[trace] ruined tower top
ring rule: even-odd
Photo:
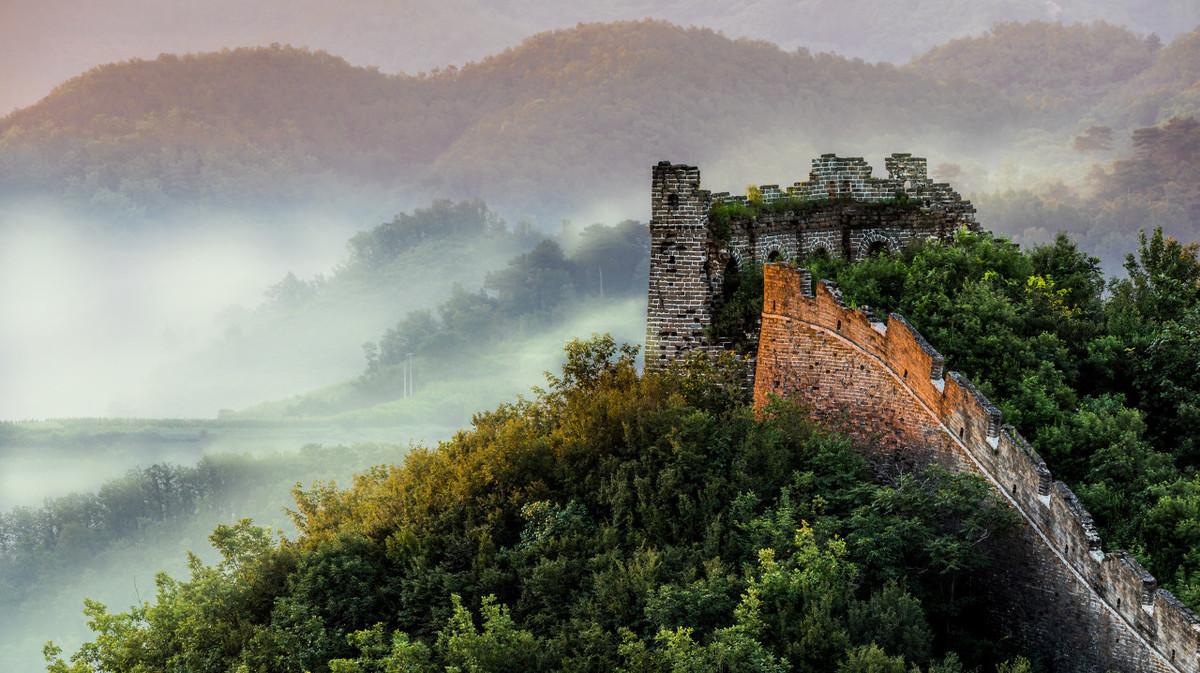
[[[884,159],[887,174],[886,178],[872,177],[873,167],[860,157],[840,157],[834,154],[824,154],[812,160],[812,166],[807,181],[798,181],[783,190],[777,185],[761,185],[759,189],[763,205],[771,205],[782,200],[803,201],[845,200],[869,203],[883,203],[896,200],[911,200],[928,209],[954,213],[965,222],[974,223],[975,208],[946,183],[935,182],[927,176],[927,159],[906,153],[894,153]],[[713,195],[714,203],[738,203],[749,205],[748,197],[721,192]]]
[[[698,167],[661,161],[652,168],[651,219],[656,226],[704,226],[708,216],[708,210],[711,206],[711,198],[708,192],[700,189],[700,172]]]
[[[645,360],[651,370],[690,351],[722,348],[722,337],[710,333],[713,317],[724,299],[724,280],[729,269],[743,264],[790,260],[822,252],[834,257],[857,259],[883,251],[895,251],[915,240],[947,237],[960,227],[978,230],[973,207],[947,184],[933,182],[928,176],[926,159],[899,152],[884,159],[888,177],[872,177],[872,167],[862,158],[825,154],[812,160],[808,178],[782,189],[777,185],[761,185],[754,197],[703,190],[698,167],[663,161],[652,167],[650,273]]]

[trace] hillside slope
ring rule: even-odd
[[[1159,50],[1158,38],[1144,38],[1124,28],[1105,23],[1067,25],[1045,22],[998,24],[982,35],[957,39],[922,54],[908,65],[912,70],[943,79],[957,79],[984,84],[1039,111],[1077,116],[1069,120],[1076,121],[1081,107],[1097,102],[1115,87],[1136,77],[1154,64]]]
[[[875,472],[846,439],[814,428],[796,407],[780,404],[756,415],[740,391],[741,371],[731,362],[639,376],[632,349],[602,337],[568,343],[561,372],[530,397],[475,416],[471,427],[433,450],[413,449],[402,465],[363,472],[347,490],[324,484],[295,494],[296,537],[283,543],[247,522],[218,528],[211,539],[223,557],[214,566],[192,563],[190,578],[161,580],[154,600],[123,614],[89,604],[97,638],[71,660],[51,663],[53,673],[97,673],[119,660],[122,669],[253,670],[324,673],[383,671],[755,671],[777,673],[793,670],[957,673],[999,663],[1016,649],[987,615],[989,548],[1007,544],[1014,519],[976,478],[931,469]]]

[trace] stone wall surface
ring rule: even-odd
[[[1016,538],[994,552],[999,556],[992,575],[980,579],[993,589],[997,623],[1057,671],[1200,672],[1200,621],[1125,552],[1105,552],[1091,519],[1066,484],[1055,482],[1040,456],[1010,427],[1002,425],[1001,413],[960,374],[945,371],[945,359],[900,316],[894,314],[880,322],[864,311],[845,308],[835,287],[822,281],[814,289],[808,272],[771,263],[765,269],[764,303],[754,386],[755,405],[764,405],[772,395],[801,399],[815,417],[898,456],[924,454],[946,465],[984,475],[1025,522]]]
[[[646,367],[652,369],[693,350],[705,350],[705,328],[710,324],[713,290],[708,274],[708,215],[711,205],[709,194],[701,190],[699,170],[694,167],[663,162],[653,168],[651,207],[649,286],[647,316]]]

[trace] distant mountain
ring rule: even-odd
[[[48,189],[100,205],[151,207],[179,200],[240,203],[309,197],[330,185],[366,182],[386,189],[417,184],[436,195],[485,197],[490,203],[552,206],[643,190],[647,166],[664,157],[703,162],[743,151],[764,134],[825,145],[832,139],[864,137],[887,129],[905,136],[971,134],[1003,127],[1020,113],[979,86],[939,83],[919,73],[832,56],[786,52],[768,43],[730,40],[713,31],[648,22],[586,25],[540,35],[479,63],[426,76],[387,76],[320,52],[278,46],[128,62],[99,67],[58,87],[43,100],[0,121],[0,184],[14,194]]]
[[[606,22],[656,17],[681,25],[705,25],[731,36],[771,40],[789,51],[801,47],[867,59],[900,62],[951,39],[980,33],[997,21],[1045,21],[1082,22],[1103,19],[1146,35],[1155,31],[1166,41],[1200,23],[1200,5],[1193,0],[928,0],[917,2],[881,2],[868,0],[628,0],[593,2],[578,0],[356,0],[352,3],[331,3],[326,0],[206,0],[203,4],[186,0],[110,0],[88,3],[71,0],[4,0],[0,10],[0,114],[34,102],[56,84],[97,64],[138,57],[151,59],[164,52],[205,52],[236,45],[263,45],[275,42],[322,47],[355,63],[379,65],[386,73],[415,72],[484,58],[541,31],[573,26],[581,22]]]
[[[1112,25],[1002,24],[984,35],[939,46],[902,67],[779,48],[771,43],[730,39],[712,31],[645,21],[586,25],[542,34],[477,63],[419,76],[387,75],[322,52],[277,45],[104,65],[61,85],[42,101],[0,120],[0,193],[63,195],[100,209],[145,212],[180,203],[247,205],[360,197],[362,191],[426,199],[479,197],[503,211],[557,215],[608,208],[621,217],[640,215],[648,165],[665,158],[703,164],[708,185],[738,189],[744,180],[801,180],[811,155],[829,150],[878,157],[893,150],[929,153],[936,161],[969,164],[963,178],[971,189],[972,175],[1036,154],[1031,167],[1052,174],[1063,166],[1081,178],[1087,167],[1071,149],[1074,136],[1096,122],[1116,125],[1118,146],[1143,116],[1200,112],[1196,69],[1197,33],[1186,34],[1167,47]]]
[[[1097,114],[1120,125],[1134,125],[1141,126],[1162,123],[1173,117],[1200,115],[1200,27],[1181,36],[1161,50],[1152,65],[1108,95],[1100,104]]]
[[[1105,23],[1067,25],[1044,22],[998,24],[982,35],[953,40],[916,58],[909,66],[912,70],[943,79],[956,79],[984,84],[1038,111],[1067,114],[1072,122],[1076,121],[1081,107],[1098,102],[1116,87],[1133,79],[1154,65],[1161,45],[1157,37],[1144,38],[1124,28]]]

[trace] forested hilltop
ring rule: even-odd
[[[779,48],[769,43],[729,39],[710,30],[644,22],[587,25],[541,34],[484,61],[416,76],[389,76],[324,53],[276,45],[103,65],[58,87],[47,98],[0,121],[0,176],[8,194],[49,192],[120,211],[142,212],[177,203],[248,204],[373,191],[483,197],[495,206],[555,211],[641,194],[645,167],[666,156],[717,166],[734,180],[770,171],[785,181],[804,177],[803,159],[836,146],[884,151],[930,148],[958,170],[939,176],[990,190],[999,178],[979,171],[1035,142],[1041,154],[1021,169],[1036,178],[1061,170],[1076,178],[1080,156],[1071,149],[1075,137],[1100,127],[1100,147],[1123,150],[1131,130],[1197,112],[1194,32],[1166,44],[1111,25],[1002,24],[984,36],[951,42],[902,67]]]
[[[433,450],[417,450],[401,465],[360,474],[351,488],[320,487],[296,492],[295,539],[281,540],[247,522],[219,527],[211,538],[222,558],[211,566],[193,560],[188,578],[159,577],[156,599],[120,614],[89,603],[96,639],[65,661],[56,647],[46,648],[53,673],[138,670],[338,672],[397,671],[745,671],[836,670],[845,673],[1029,669],[992,622],[981,618],[989,598],[974,578],[988,567],[988,545],[1003,544],[1017,522],[979,478],[936,470],[873,470],[850,441],[812,426],[798,407],[781,403],[756,416],[747,402],[736,363],[695,361],[665,373],[640,375],[634,365],[635,350],[604,337],[570,343],[561,371],[531,397],[478,415],[471,428]]]

